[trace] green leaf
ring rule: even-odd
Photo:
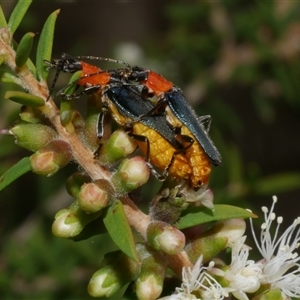
[[[0,5],[0,28],[7,27],[7,23],[2,9]]]
[[[122,203],[120,200],[117,200],[107,209],[106,214],[103,220],[108,232],[115,243],[120,249],[122,251],[133,260],[138,261],[138,256],[136,251],[135,244],[130,226],[124,211]]]
[[[32,0],[27,0],[25,1],[19,0],[12,13],[9,19],[8,24],[9,31],[13,34],[16,30],[21,22],[28,9],[32,2]]]
[[[36,79],[37,77],[37,73],[36,75],[37,71],[36,73],[36,68],[32,61],[30,60],[32,59],[28,59],[26,63],[26,64],[30,71],[33,75]]]
[[[296,173],[290,172],[292,173],[282,173],[270,176],[263,178],[261,178],[252,186],[253,190],[256,194],[263,195],[267,195],[285,192],[288,191],[295,189],[299,189],[300,185],[300,172]]]
[[[36,72],[36,68],[32,61],[31,61],[29,57],[28,60],[27,59],[26,64],[30,71],[33,75],[36,79],[37,77]],[[13,49],[16,50],[18,49],[18,43],[14,40],[12,40]]]
[[[28,60],[32,47],[33,43],[33,39],[35,35],[35,34],[31,32],[27,32],[23,37],[20,42],[16,52],[16,63],[17,67],[21,68],[26,62]]]
[[[85,226],[83,230],[77,235],[73,237],[69,238],[72,239],[74,241],[80,241],[88,239],[93,236],[102,234],[107,233],[107,231],[103,223],[103,221],[102,217],[99,217],[91,222]]]
[[[60,10],[56,10],[50,15],[46,21],[42,30],[37,48],[36,64],[37,70],[38,79],[46,81],[48,74],[45,67],[44,60],[51,60],[53,42],[55,25],[56,20]]]
[[[5,95],[5,99],[9,99],[13,101],[27,106],[34,107],[39,107],[45,105],[45,101],[41,98],[37,96],[23,92],[15,91],[7,91]]]
[[[76,84],[79,79],[80,79],[82,75],[82,71],[76,71],[71,77],[68,84],[64,89],[63,92],[65,94],[71,95],[71,94],[75,93],[75,92],[77,88],[77,84]]]
[[[60,104],[60,116],[62,125],[65,126],[69,123],[71,122],[72,118],[73,110],[74,112],[73,105],[73,101],[69,100],[62,100]]]
[[[29,157],[25,157],[22,159],[13,166],[2,175],[0,177],[0,191],[21,176],[31,170]]]
[[[179,221],[175,225],[178,229],[182,229],[205,223],[235,218],[255,218],[256,215],[242,208],[236,207],[235,206],[219,204],[220,205],[214,205],[213,211],[205,207],[191,207],[184,211]]]
[[[7,72],[1,72],[0,74],[1,82],[12,83],[14,83],[18,85],[21,85],[21,83],[19,79],[20,78],[18,78],[12,74]]]

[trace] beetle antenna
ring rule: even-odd
[[[45,60],[44,61],[44,62],[47,66],[48,64],[47,71],[49,71],[52,69],[56,68],[56,72],[53,81],[49,90],[49,94],[46,101],[48,101],[53,91],[59,76],[60,72],[64,69],[64,65],[66,61],[66,57],[65,53],[63,53],[60,59],[55,59],[51,61]]]
[[[127,68],[131,68],[131,65],[123,61],[115,59],[109,58],[100,57],[92,56],[77,56],[78,59],[82,59],[99,60],[109,62],[120,64],[121,64],[127,67]]]

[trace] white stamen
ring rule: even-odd
[[[286,230],[280,237],[279,232],[279,228],[283,221],[281,216],[277,217],[277,223],[274,235],[272,236],[270,232],[271,227],[276,215],[273,211],[278,198],[274,195],[272,205],[270,211],[264,207],[263,208],[265,222],[262,224],[261,229],[260,241],[259,243],[254,231],[252,220],[250,220],[252,234],[257,247],[264,259],[263,262],[263,276],[261,276],[261,283],[270,284],[272,288],[280,288],[285,298],[292,297],[300,297],[300,258],[295,250],[299,247],[300,241],[300,228],[298,227],[300,220],[299,216]]]

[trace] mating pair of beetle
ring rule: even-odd
[[[137,141],[138,145],[145,155],[147,162],[153,173],[157,178],[163,180],[168,174],[176,178],[187,180],[190,186],[196,190],[208,183],[211,168],[211,164],[217,166],[221,164],[221,157],[217,149],[208,135],[211,119],[209,115],[198,117],[186,100],[181,90],[159,74],[140,67],[133,67],[122,61],[106,58],[87,56],[74,58],[66,54],[62,54],[61,58],[45,62],[48,66],[48,70],[56,68],[57,72],[50,90],[52,92],[60,72],[74,73],[78,70],[82,72],[81,78],[75,83],[84,87],[83,91],[69,95],[64,95],[65,98],[77,98],[84,94],[101,93],[103,108],[99,116],[98,136],[101,138],[103,134],[103,122],[106,112],[110,113],[115,121],[126,129],[129,135]],[[80,60],[84,58],[102,60],[121,64],[125,67],[111,70],[102,70],[95,66]],[[160,168],[164,172],[160,176],[153,166]],[[151,98],[155,96],[157,100],[153,102]],[[205,129],[204,123],[208,123]]]

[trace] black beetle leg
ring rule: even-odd
[[[200,116],[196,119],[202,124],[207,124],[206,128],[204,129],[208,132],[209,132],[212,120],[212,119],[210,115],[203,115],[205,116]]]
[[[97,92],[101,89],[101,85],[92,85],[94,86],[87,87],[83,90],[80,92],[74,93],[69,95],[67,94],[61,93],[60,96],[61,96],[63,100],[70,100],[80,98],[80,96],[85,95],[89,95]]]
[[[152,174],[160,181],[164,181],[166,178],[168,174],[168,173],[166,170],[162,173],[164,174],[159,174],[154,168],[150,161],[150,144],[148,138],[144,136],[138,135],[132,133],[128,133],[129,136],[133,139],[140,142],[145,142],[147,145],[146,157],[145,159],[148,166]]]

